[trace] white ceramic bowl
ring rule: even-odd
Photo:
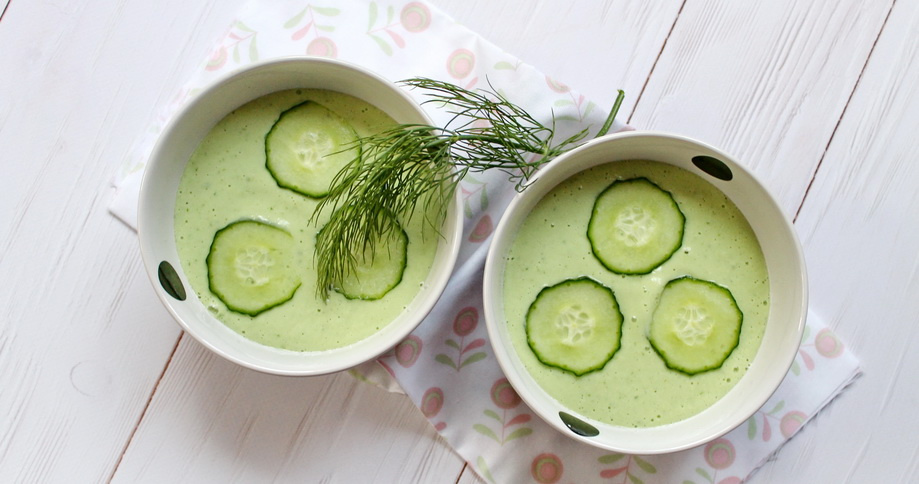
[[[497,228],[488,254],[484,276],[484,309],[490,338],[497,358],[508,379],[524,401],[547,422],[567,435],[594,446],[618,452],[634,454],[653,454],[673,452],[697,446],[720,436],[741,424],[761,407],[781,383],[792,363],[803,335],[807,309],[806,271],[800,245],[792,226],[775,201],[754,176],[728,155],[711,147],[684,137],[652,132],[627,132],[595,139],[555,160],[545,167],[529,187],[513,199]],[[701,413],[676,423],[646,428],[629,428],[611,425],[579,414],[561,404],[544,391],[528,373],[514,349],[504,316],[502,296],[504,281],[505,257],[522,222],[540,199],[559,183],[584,170],[605,163],[633,159],[653,160],[681,167],[709,181],[731,199],[748,220],[760,242],[770,279],[770,312],[760,348],[747,372],[729,393]],[[574,417],[566,425],[559,413],[564,412]]]
[[[434,263],[424,286],[406,310],[397,319],[366,339],[342,348],[318,352],[298,352],[281,350],[256,343],[237,334],[212,316],[205,308],[188,284],[177,254],[174,238],[174,208],[179,181],[190,155],[214,125],[233,110],[258,97],[286,89],[305,88],[327,89],[355,96],[375,106],[400,123],[433,124],[420,106],[395,84],[358,66],[320,58],[297,57],[276,59],[254,65],[230,74],[203,90],[175,116],[160,137],[146,168],[139,199],[138,228],[142,255],[147,273],[160,299],[184,330],[205,346],[220,355],[243,366],[270,373],[286,375],[316,375],[347,369],[378,356],[404,339],[426,316],[441,294],[452,272],[460,244],[463,220],[461,204],[456,197],[448,209]],[[185,293],[184,299],[178,298],[174,287]]]

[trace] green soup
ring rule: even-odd
[[[304,89],[277,92],[255,100],[235,110],[218,123],[200,144],[188,162],[179,185],[175,214],[175,236],[178,253],[188,281],[205,307],[223,323],[245,337],[268,346],[297,351],[321,351],[347,346],[370,336],[398,317],[418,293],[432,265],[438,242],[430,233],[424,235],[424,217],[418,216],[402,224],[408,236],[407,263],[401,282],[381,299],[372,301],[350,300],[334,292],[326,302],[317,299],[313,254],[316,234],[326,222],[327,214],[314,225],[309,222],[318,201],[278,186],[266,168],[265,137],[282,112],[306,100],[318,102],[348,121],[360,137],[381,131],[395,124],[393,120],[371,105],[353,97],[330,91]],[[242,219],[256,219],[286,230],[296,239],[295,266],[301,268],[301,284],[290,301],[252,317],[231,311],[209,290],[206,260],[215,232],[231,223]]]
[[[751,227],[733,203],[713,185],[683,169],[649,160],[608,163],[585,171],[558,185],[535,206],[520,228],[507,255],[503,295],[506,317],[514,348],[526,368],[542,388],[562,404],[592,419],[625,427],[651,427],[676,422],[701,412],[725,395],[742,378],[760,345],[769,311],[769,283],[764,257]],[[529,348],[525,332],[526,312],[540,290],[565,280],[587,276],[612,289],[624,318],[620,348],[602,370],[578,376],[541,363]],[[649,273],[642,275],[620,275],[607,270],[594,256],[586,234],[595,198],[614,180],[646,177],[671,194],[686,218],[682,245],[668,260]],[[691,376],[668,368],[648,342],[648,326],[662,289],[667,282],[685,275],[710,281],[730,289],[744,317],[738,345],[720,368]]]

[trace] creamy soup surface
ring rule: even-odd
[[[438,241],[424,225],[423,217],[417,216],[403,226],[409,237],[407,264],[402,281],[383,298],[375,301],[348,300],[334,291],[327,302],[317,299],[313,256],[316,234],[326,221],[328,212],[315,225],[308,222],[318,201],[278,186],[265,166],[265,136],[283,111],[306,100],[318,102],[350,122],[360,137],[392,127],[395,122],[373,106],[353,97],[331,91],[302,89],[278,92],[257,99],[235,110],[217,124],[201,143],[190,159],[181,179],[176,200],[175,234],[178,253],[188,281],[203,304],[223,323],[245,337],[268,346],[297,351],[321,351],[347,346],[375,333],[399,316],[416,296],[432,265]],[[297,241],[297,266],[302,267],[302,284],[290,301],[253,317],[231,311],[209,290],[206,260],[215,232],[231,223],[242,219],[260,220],[287,230]]]
[[[566,406],[592,419],[626,427],[651,427],[676,422],[699,413],[720,399],[742,378],[760,345],[769,311],[769,282],[764,258],[754,232],[738,209],[713,185],[686,170],[658,162],[636,160],[604,164],[571,177],[548,193],[526,218],[507,253],[504,286],[504,310],[515,351],[530,374],[546,392]],[[620,349],[602,370],[579,376],[542,364],[528,347],[525,331],[525,318],[529,306],[542,288],[585,275],[613,289],[624,318]],[[671,194],[686,218],[682,247],[667,261],[647,275],[618,275],[604,268],[593,255],[586,234],[594,199],[615,180],[646,177]],[[690,376],[667,368],[647,339],[649,322],[660,293],[668,281],[685,275],[714,282],[731,290],[744,317],[739,344],[719,369]]]

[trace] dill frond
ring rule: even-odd
[[[317,285],[318,296],[323,299],[340,284],[365,254],[372,254],[378,241],[386,240],[397,227],[394,220],[411,218],[420,210],[427,216],[436,214],[426,222],[437,230],[440,226],[459,183],[467,173],[496,169],[505,172],[521,191],[539,167],[582,142],[588,135],[587,128],[559,142],[554,141],[555,125],[545,126],[520,107],[512,103],[494,89],[471,91],[449,83],[425,78],[413,78],[401,82],[407,86],[424,90],[429,98],[423,103],[437,103],[453,116],[444,128],[422,125],[401,125],[359,140],[360,154],[341,170],[334,179],[329,193],[318,205],[312,217],[314,223],[323,211],[331,211],[330,219],[318,234],[315,257],[318,276]],[[598,136],[607,132],[621,104],[624,95],[620,90],[616,102]]]

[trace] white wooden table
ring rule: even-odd
[[[228,24],[242,0],[162,1],[0,0],[0,363],[0,482],[266,482],[481,482],[406,398],[360,382],[345,374],[315,378],[280,378],[247,371],[214,356],[182,333],[156,299],[142,270],[135,234],[107,213],[110,180],[161,106],[169,101]],[[751,482],[919,482],[919,202],[919,0],[860,0],[596,0],[433,0],[441,9],[513,54],[596,100],[610,100],[618,87],[628,92],[622,112],[633,126],[685,134],[724,148],[744,161],[778,197],[800,233],[809,266],[812,308],[838,332],[864,364],[865,376],[810,423],[752,478]]]

